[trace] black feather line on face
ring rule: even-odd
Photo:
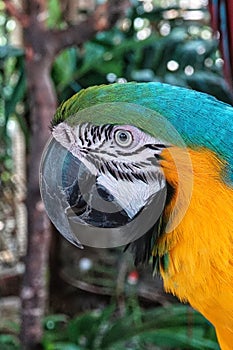
[[[166,223],[163,212],[157,221],[151,229],[147,231],[144,235],[135,241],[127,245],[124,250],[130,249],[134,257],[135,266],[142,265],[147,265],[152,255],[153,248],[156,243],[156,240],[165,232]],[[161,266],[160,261],[161,257],[157,255],[153,257],[153,261],[152,265],[153,273],[158,274]],[[172,199],[174,194],[174,190],[171,185],[167,182],[167,195],[165,205],[165,209]]]

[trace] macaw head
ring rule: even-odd
[[[48,214],[57,228],[68,240],[77,245],[90,245],[96,247],[111,247],[130,244],[135,251],[136,263],[148,260],[155,240],[178,225],[184,216],[192,196],[193,180],[193,163],[190,157],[190,145],[192,140],[195,149],[195,137],[202,127],[205,133],[206,125],[192,127],[197,110],[196,100],[200,109],[200,101],[206,100],[206,94],[195,95],[190,91],[161,84],[118,84],[90,88],[74,96],[59,108],[52,122],[52,136],[43,157],[41,169],[41,192]],[[192,115],[189,108],[192,101],[194,110]],[[204,162],[199,156],[200,170]],[[190,97],[185,102],[186,94]]]
[[[72,126],[65,121],[53,128],[52,134],[55,140],[69,152],[67,160],[66,167],[70,167],[69,176],[72,183],[67,182],[68,190],[65,188],[68,202],[76,212],[80,211],[80,204],[82,212],[89,203],[80,202],[80,195],[76,191],[77,182],[81,180],[77,176],[77,167],[78,161],[82,163],[90,177],[92,177],[99,197],[104,199],[101,204],[104,209],[104,204],[108,204],[110,212],[111,207],[110,203],[113,203],[112,210],[116,204],[122,209],[122,217],[118,224],[133,218],[145,205],[153,195],[160,193],[166,186],[166,180],[158,160],[162,151],[166,146],[162,141],[145,133],[141,130],[131,125],[123,125],[107,124],[97,125],[90,123],[83,123]],[[99,224],[105,227],[114,225],[113,221],[102,221],[101,217],[96,217],[95,221],[100,220]],[[76,168],[72,166],[72,162],[76,163]],[[123,211],[125,215],[124,219]]]
[[[99,247],[108,247],[124,245],[134,242],[132,246],[136,252],[137,262],[144,261],[149,258],[152,242],[155,238],[162,234],[170,219],[163,214],[165,209],[178,193],[173,182],[167,178],[162,165],[165,153],[170,153],[174,163],[176,158],[173,147],[174,142],[185,150],[183,141],[171,124],[160,114],[152,110],[139,105],[126,102],[108,102],[81,109],[65,118],[61,118],[61,110],[58,111],[52,123],[52,137],[43,158],[41,176],[42,195],[49,215],[57,228],[65,237],[75,244],[81,244]],[[191,166],[188,153],[183,151],[183,162]],[[192,180],[190,179],[190,191],[192,187]],[[62,112],[63,117],[65,105]]]

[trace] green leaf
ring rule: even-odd
[[[79,346],[72,343],[64,342],[57,342],[59,343],[54,343],[52,348],[50,349],[53,350],[83,350],[83,348]]]
[[[211,350],[219,350],[219,347],[216,342],[203,338],[203,335],[197,334],[191,330],[189,335],[189,330],[182,328],[175,328],[175,327],[170,330],[165,330],[161,329],[155,330],[150,333],[146,333],[139,336],[140,340],[144,340],[144,341],[158,346],[174,348],[178,347],[181,349],[195,349],[202,350],[206,349]],[[200,328],[199,333],[203,330]]]
[[[59,0],[49,0],[48,3],[48,9],[49,15],[47,21],[48,27],[51,28],[57,27],[61,22],[62,13],[61,9],[61,5]]]
[[[101,310],[93,311],[84,314],[78,317],[71,321],[68,327],[67,332],[69,340],[74,343],[85,346],[87,349],[91,349],[95,350],[98,348],[97,345],[102,337],[103,328],[104,330],[110,324],[109,320],[114,310],[114,306],[111,306],[102,311]]]
[[[133,315],[129,316],[128,315],[116,321],[104,335],[102,339],[101,349],[106,349],[114,344],[114,343],[126,341],[136,336],[140,336],[149,332],[155,332],[158,334],[162,332],[173,332],[175,338],[177,332],[177,328],[180,327],[180,329],[186,328],[189,322],[188,311],[189,310],[186,306],[180,305],[178,306],[174,306],[167,308],[157,308],[153,310],[147,311],[142,313],[141,318],[142,322],[138,323],[138,324],[134,322]],[[197,313],[193,312],[194,327],[206,326],[207,321],[203,317]],[[119,339],[119,334],[122,336]]]
[[[19,340],[15,336],[8,334],[0,334],[0,348],[6,350],[19,350]]]
[[[68,84],[72,81],[74,80],[74,75],[76,71],[77,67],[77,49],[73,48],[69,48],[69,49],[64,50],[56,59],[53,66],[53,71],[52,75],[56,82],[56,86],[58,90],[62,90]]]

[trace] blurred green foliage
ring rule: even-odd
[[[9,123],[11,115],[19,116],[16,106],[23,98],[25,90],[25,81],[24,66],[23,51],[15,48],[9,45],[0,46],[0,182],[5,183],[9,181],[12,168],[11,139],[9,135]],[[19,118],[20,125],[25,129],[21,118]]]
[[[0,184],[3,185],[9,183],[13,166],[12,162],[11,145],[11,139],[9,133],[9,121],[12,114],[19,116],[19,114],[16,107],[23,99],[25,91],[24,54],[22,49],[16,48],[9,44],[9,35],[15,26],[15,22],[6,15],[3,10],[2,1],[0,3]],[[23,128],[23,123],[19,120]]]
[[[145,311],[139,308],[134,308],[128,307],[123,315],[119,315],[116,311],[114,305],[101,310],[88,311],[70,320],[66,315],[51,315],[45,318],[44,323],[44,334],[42,342],[42,346],[44,350],[157,350],[161,349],[170,350],[186,349],[211,350],[219,350],[215,337],[214,331],[203,317],[188,307],[183,305],[171,305],[168,307],[159,307]],[[0,346],[5,350],[20,350],[17,334],[13,325],[8,325],[8,335],[0,335]]]
[[[0,7],[0,91],[0,226],[1,224],[0,233],[0,251],[8,248],[9,244],[6,244],[5,240],[13,230],[9,228],[8,222],[13,219],[14,221],[15,209],[15,204],[14,200],[15,196],[15,184],[13,180],[14,168],[12,145],[12,115],[18,121],[26,135],[27,135],[26,126],[22,112],[24,109],[23,101],[25,93],[24,53],[22,49],[16,48],[9,44],[9,35],[15,24],[13,20],[9,19],[1,10],[1,5]]]
[[[86,350],[122,350],[124,349],[129,350],[154,349],[156,345],[160,348],[173,349],[218,349],[217,344],[204,334],[207,324],[203,317],[182,305],[177,306],[169,306],[167,309],[158,307],[152,310],[147,311],[143,311],[139,308],[128,309],[124,316],[116,315],[112,306],[103,310],[88,312],[75,318],[67,323],[60,334],[56,330],[56,322],[54,322],[54,329],[51,328],[53,318],[48,317],[45,325],[50,326],[50,330],[45,333],[44,340],[44,346],[46,350],[64,349],[67,343],[75,349]],[[193,324],[190,328],[190,334],[188,323],[190,312],[192,313]]]
[[[61,53],[54,63],[52,74],[60,101],[66,99],[76,92],[91,85],[130,81],[159,81],[194,89],[214,95],[219,99],[229,103],[233,103],[232,94],[222,76],[223,61],[218,50],[218,41],[214,38],[209,23],[209,15],[207,7],[202,5],[190,8],[181,1],[156,1],[152,2],[140,1],[133,1],[132,6],[126,17],[119,22],[112,30],[97,34],[93,40],[88,42],[81,48],[71,48]]]

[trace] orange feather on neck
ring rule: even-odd
[[[188,150],[192,162],[193,182],[192,194],[188,208],[180,223],[169,232],[164,233],[158,240],[154,249],[154,254],[163,255],[168,254],[168,267],[165,271],[161,266],[161,272],[166,290],[174,294],[183,301],[188,301],[193,307],[201,312],[216,328],[218,337],[222,350],[231,350],[233,345],[233,189],[223,182],[223,170],[224,164],[211,152],[204,149],[194,150]],[[179,212],[179,207],[173,211],[175,205],[179,183],[179,175],[177,171],[177,161],[183,174],[187,173],[187,183],[183,185],[187,187],[190,176],[190,169],[187,169],[184,159],[184,150],[172,147],[172,153],[167,149],[163,151],[161,163],[166,179],[175,190],[175,194],[164,212],[165,221],[169,219],[173,220]],[[175,151],[175,162],[173,155]],[[185,187],[183,193],[185,194]]]

